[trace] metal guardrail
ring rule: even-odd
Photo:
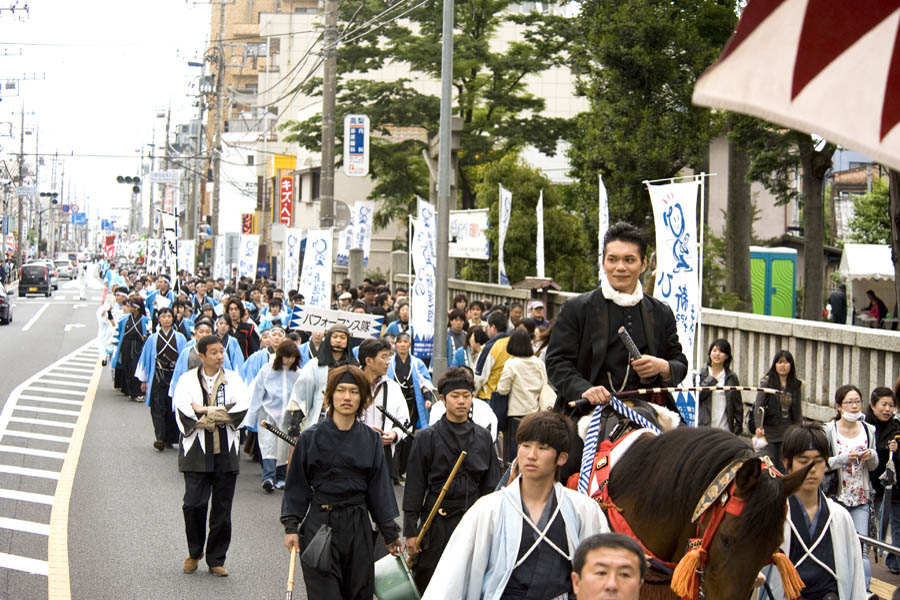
[[[857,535],[861,542],[884,551],[900,556],[900,548],[891,545],[881,541],[859,534]]]

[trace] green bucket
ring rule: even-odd
[[[395,557],[389,554],[375,562],[374,567],[375,576],[374,580],[375,596],[380,600],[421,600],[410,571],[402,557]]]

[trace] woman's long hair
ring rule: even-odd
[[[780,378],[776,370],[776,364],[782,358],[786,359],[790,365],[790,370],[787,377],[787,388],[793,390],[800,387],[800,382],[796,374],[795,362],[791,353],[785,349],[777,351],[774,357],[770,368],[765,376],[767,387],[781,388]]]

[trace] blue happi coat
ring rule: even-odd
[[[433,388],[430,375],[426,366],[422,360],[410,354],[409,358],[411,362],[410,366],[411,380],[413,387],[417,409],[417,421],[416,428],[421,429],[428,426],[428,411],[425,406],[425,400],[421,389],[423,385],[428,388]],[[386,376],[397,381],[395,370],[397,358],[396,352],[390,362]]]
[[[119,321],[117,327],[117,334],[116,351],[111,363],[112,368],[117,368],[121,347],[125,335],[126,325],[129,321],[130,314],[125,314]],[[141,316],[139,327],[142,335],[146,335],[149,319],[145,316]]]
[[[159,332],[150,335],[145,342],[139,360],[135,375],[137,379],[147,384],[147,388],[145,396],[145,404],[149,407],[155,376],[157,349]],[[180,355],[187,342],[186,338],[179,332],[174,332],[176,347]]]

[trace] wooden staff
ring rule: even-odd
[[[297,552],[296,547],[291,547],[291,553],[288,579],[287,583],[286,600],[293,600],[293,593],[295,574],[295,568]]]
[[[462,451],[459,456],[445,483],[442,488],[440,493],[430,513],[422,527],[416,539],[416,546],[420,548],[423,539],[437,513],[444,498],[454,478],[467,454],[467,451]],[[411,567],[411,559],[407,559],[407,564]]]
[[[693,387],[662,387],[644,388],[633,390],[624,391],[614,394],[617,397],[621,398],[630,396],[656,394],[662,393],[689,392],[720,391],[761,392],[769,394],[788,395],[789,393],[779,389],[754,386],[695,386]],[[568,402],[568,406],[573,407],[585,403],[586,399]]]

